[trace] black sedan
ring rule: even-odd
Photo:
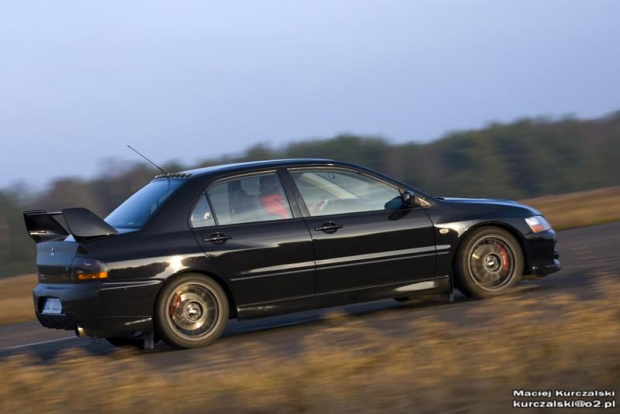
[[[103,220],[85,208],[69,208],[59,212],[25,211],[26,229],[37,244],[38,284],[34,291],[35,312],[40,322],[48,328],[75,330],[77,334],[105,338],[113,344],[122,345],[141,340],[149,348],[160,338],[175,346],[186,348],[208,345],[222,333],[229,318],[255,318],[324,307],[391,298],[404,301],[428,295],[451,295],[455,287],[469,297],[482,298],[503,294],[522,280],[546,275],[560,269],[554,231],[538,210],[512,201],[434,197],[373,170],[348,163],[317,159],[294,159],[223,165],[158,176],[128,199]]]

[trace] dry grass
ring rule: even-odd
[[[163,370],[149,365],[147,356],[133,351],[122,351],[106,356],[92,356],[74,350],[68,351],[51,364],[42,364],[34,357],[18,356],[0,360],[0,370],[11,374],[0,377],[0,412],[92,413],[129,412],[136,409],[151,413],[227,412],[232,413],[347,413],[419,412],[489,413],[506,412],[511,408],[512,389],[612,389],[620,384],[620,302],[616,299],[620,293],[618,278],[597,277],[600,299],[584,302],[567,295],[550,295],[544,303],[517,296],[481,302],[463,317],[472,321],[485,320],[481,324],[469,323],[469,327],[440,321],[432,317],[404,320],[401,335],[392,338],[357,319],[336,315],[306,338],[301,353],[282,357],[255,342],[242,349],[223,349],[211,356],[207,349],[196,357],[212,364],[210,369]],[[239,353],[247,357],[239,363]]]
[[[36,275],[24,275],[0,279],[0,325],[22,322],[35,319],[32,298],[32,291],[37,283]]]
[[[620,221],[620,187],[613,187],[583,192],[579,192],[560,195],[554,195],[530,199],[520,201],[538,209],[548,218],[553,227],[557,230],[588,226],[616,221]]]

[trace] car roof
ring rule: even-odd
[[[242,171],[266,168],[275,168],[283,166],[300,165],[334,165],[338,164],[341,165],[345,163],[329,159],[313,158],[294,158],[290,159],[283,159],[256,161],[216,165],[183,171],[179,173],[188,176],[198,176],[216,173]]]

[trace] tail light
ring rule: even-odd
[[[78,258],[73,261],[72,268],[72,279],[79,282],[81,281],[100,280],[108,278],[108,270],[104,263],[97,260],[86,258]]]

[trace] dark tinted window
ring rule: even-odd
[[[107,216],[105,220],[112,226],[116,228],[125,228],[140,229],[153,214],[186,180],[172,179],[168,180],[164,179],[160,179],[151,182],[134,194]]]

